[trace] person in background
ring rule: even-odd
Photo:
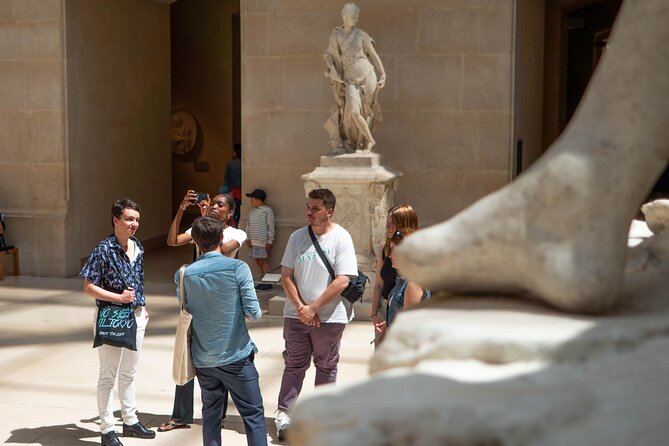
[[[212,201],[206,200],[196,203],[197,195],[194,190],[188,190],[185,195],[174,218],[168,233],[167,242],[168,246],[177,246],[194,242],[191,233],[192,227],[183,233],[178,233],[182,216],[187,206],[198,205],[202,214],[214,218],[220,222],[223,228],[223,237],[221,241],[221,253],[229,257],[234,257],[242,243],[246,240],[246,233],[241,230],[227,225],[230,213],[235,208],[235,202],[230,195],[222,194],[216,195]],[[158,431],[163,432],[184,428],[189,428],[193,421],[193,404],[194,380],[182,386],[176,384],[172,418],[159,426]],[[224,421],[227,407],[227,397],[224,402],[222,419]]]
[[[249,211],[246,229],[248,236],[246,243],[251,250],[250,256],[254,259],[260,270],[261,277],[270,270],[268,260],[268,255],[273,246],[275,235],[275,226],[273,209],[265,204],[266,194],[264,190],[260,189],[256,189],[245,195],[251,199],[251,204],[253,208]],[[269,290],[273,285],[260,283],[255,288],[259,290]]]
[[[284,360],[285,365],[278,400],[278,412],[275,421],[278,439],[283,441],[290,423],[290,411],[295,404],[302,388],[304,378],[312,358],[316,369],[315,386],[336,382],[340,343],[346,324],[353,319],[352,307],[344,304],[340,294],[348,285],[350,278],[358,275],[357,262],[352,238],[344,228],[331,221],[337,199],[329,189],[317,189],[309,192],[306,207],[307,226],[300,228],[290,236],[282,259],[281,282],[288,298],[284,306],[284,323],[283,336],[285,341]],[[322,250],[334,269],[335,279],[331,280],[329,272],[316,250],[309,233],[309,227],[313,231]]]
[[[377,347],[380,342],[385,330],[385,325],[387,310],[388,297],[396,282],[397,274],[396,269],[392,266],[392,262],[389,256],[391,239],[396,231],[405,232],[410,230],[414,231],[418,229],[418,217],[416,212],[413,207],[407,204],[401,204],[393,207],[387,212],[386,229],[386,240],[378,253],[377,258],[376,276],[372,293],[372,298],[371,319],[374,327],[375,337],[374,342]]]
[[[112,399],[112,391],[118,377],[118,394],[122,409],[123,437],[155,438],[155,432],[146,428],[137,417],[135,386],[135,376],[149,315],[145,308],[144,283],[144,249],[135,235],[139,226],[140,216],[140,206],[135,202],[127,198],[114,201],[111,210],[113,233],[98,244],[89,257],[80,274],[84,279],[84,292],[95,299],[98,307],[102,301],[124,304],[131,304],[134,309],[136,324],[136,351],[124,348],[104,344],[98,347],[99,365],[97,400],[99,414],[102,446],[123,446],[116,433]]]
[[[233,158],[226,165],[223,184],[219,189],[219,193],[224,194],[230,194],[233,198],[235,202],[235,206],[232,215],[235,227],[239,227],[240,214],[240,210],[242,203],[242,193],[241,189],[242,185],[241,145],[240,143],[236,143],[233,147]]]
[[[238,410],[244,424],[248,444],[254,446],[267,445],[263,400],[260,390],[258,373],[254,364],[254,357],[257,349],[249,335],[245,319],[260,320],[262,312],[253,286],[253,280],[249,266],[242,261],[224,256],[221,252],[221,241],[223,237],[223,229],[219,220],[209,217],[200,217],[193,224],[192,235],[202,254],[197,261],[186,267],[183,280],[185,297],[189,311],[193,315],[191,350],[193,364],[201,391],[203,424],[202,433],[204,446],[221,446],[221,414],[229,393]],[[180,276],[177,270],[175,277],[178,299],[184,299],[180,294]]]

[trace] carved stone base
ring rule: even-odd
[[[320,166],[309,173],[302,175],[305,185],[305,195],[315,188],[327,188],[333,191],[337,200],[333,220],[348,230],[352,237],[355,247],[359,269],[363,271],[375,271],[376,251],[383,241],[387,211],[393,204],[393,192],[397,189],[398,179],[402,174],[391,170],[381,165],[381,155],[374,153],[363,153],[332,156],[321,156]]]

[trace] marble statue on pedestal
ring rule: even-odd
[[[428,307],[402,313],[372,360],[372,380],[346,388],[332,388],[303,401],[294,412],[291,441],[294,445],[563,445],[663,445],[669,436],[666,414],[669,409],[669,361],[665,353],[669,348],[669,234],[666,229],[666,202],[643,207],[650,229],[657,233],[630,249],[627,240],[630,224],[644,198],[667,165],[669,149],[669,5],[666,0],[623,1],[605,53],[579,107],[567,128],[540,160],[515,181],[479,201],[446,222],[416,232],[401,243],[394,254],[402,274],[437,293]],[[518,293],[535,301],[510,298]]]
[[[330,116],[324,126],[329,135],[331,154],[338,154],[355,152],[369,152],[376,143],[371,133],[376,121],[382,121],[381,111],[378,101],[378,93],[385,85],[386,75],[381,61],[374,47],[374,41],[366,32],[356,27],[360,9],[354,3],[346,3],[341,12],[343,25],[336,27],[330,35],[328,47],[324,56],[326,68],[325,75],[331,80],[335,103]]]

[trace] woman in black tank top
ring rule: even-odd
[[[388,211],[386,225],[386,240],[377,255],[377,265],[374,285],[372,289],[372,298],[371,319],[375,329],[375,345],[379,344],[385,329],[385,319],[387,300],[390,292],[395,285],[397,273],[389,257],[390,251],[389,241],[396,231],[416,230],[418,227],[418,217],[412,206],[404,204],[394,206]]]

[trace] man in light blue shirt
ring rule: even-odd
[[[207,446],[221,446],[220,422],[226,387],[243,420],[249,445],[267,445],[263,402],[259,387],[258,374],[253,362],[256,348],[249,335],[244,317],[254,320],[260,319],[261,313],[250,269],[246,263],[223,255],[219,249],[223,234],[223,229],[219,221],[210,217],[202,217],[193,222],[192,237],[203,254],[185,270],[184,279],[185,300],[189,311],[193,316],[191,349],[192,359],[202,394],[203,444]],[[181,301],[178,271],[174,278],[177,286],[177,296]]]

